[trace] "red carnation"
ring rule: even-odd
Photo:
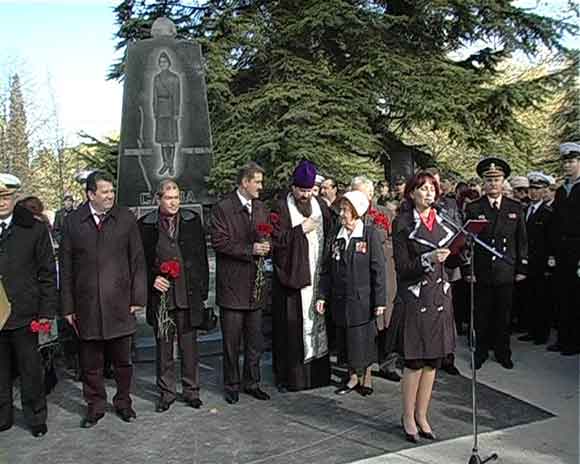
[[[32,332],[34,333],[38,333],[40,329],[40,323],[37,321],[35,320],[31,322],[30,327]]]
[[[160,272],[168,277],[173,279],[177,279],[180,275],[181,270],[179,261],[175,260],[170,260],[163,262],[160,266]]]
[[[372,208],[371,208],[368,213],[371,218],[374,219],[376,218],[379,213],[376,209]]]
[[[273,224],[279,224],[280,220],[280,216],[278,213],[274,212],[273,211],[270,215],[270,222]]]
[[[257,232],[260,237],[269,237],[271,236],[273,231],[273,226],[270,224],[265,223],[261,224],[258,224],[256,227]]]

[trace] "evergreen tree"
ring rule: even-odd
[[[117,165],[119,138],[115,136],[113,137],[106,137],[102,140],[86,133],[80,133],[83,142],[76,147],[72,149],[83,161],[88,169],[98,169],[106,172],[116,179],[117,175]]]
[[[566,54],[561,42],[563,34],[578,30],[574,25],[518,8],[508,1],[346,0],[241,0],[237,1],[209,0],[204,2],[125,0],[116,9],[121,49],[131,40],[146,37],[154,19],[164,14],[175,22],[181,37],[201,42],[207,62],[208,92],[216,163],[211,176],[220,189],[227,187],[238,165],[253,158],[265,166],[276,184],[284,185],[295,163],[304,157],[314,160],[325,172],[343,181],[360,172],[381,176],[378,162],[387,159],[390,153],[403,150],[423,160],[433,155],[433,147],[416,135],[427,133],[446,139],[471,156],[458,160],[464,171],[472,170],[481,154],[499,153],[514,161],[530,156],[533,134],[517,115],[542,104],[562,83],[565,73],[555,71],[529,80],[501,81],[502,62],[517,53],[533,56],[544,48]],[[123,72],[118,62],[110,76],[120,78]]]
[[[29,187],[30,163],[30,150],[27,131],[27,122],[24,101],[20,81],[18,74],[14,74],[11,79],[10,86],[9,109],[6,131],[6,148],[7,156],[6,165],[7,171],[17,176],[21,181],[25,189]]]

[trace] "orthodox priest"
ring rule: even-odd
[[[326,238],[331,232],[332,225],[331,212],[325,204],[312,194],[316,176],[316,167],[305,159],[294,170],[290,192],[280,198],[271,215],[273,230],[273,250],[274,272],[272,316],[273,322],[273,362],[276,385],[280,392],[304,390],[329,385],[330,381],[330,368],[325,317],[316,312],[315,305],[320,272]]]

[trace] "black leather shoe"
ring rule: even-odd
[[[13,424],[14,423],[9,423],[11,424],[5,424],[7,425],[0,426],[0,432],[3,432],[8,430],[12,428]]]
[[[360,387],[359,384],[357,384],[351,388],[347,384],[342,387],[336,390],[334,394],[340,395],[344,395],[350,393],[354,391],[360,391]]]
[[[185,401],[188,406],[195,409],[200,409],[203,404],[203,402],[198,398],[190,398],[192,399],[188,399]]]
[[[530,334],[529,333],[518,337],[517,340],[527,342],[535,340],[534,339],[534,337]]]
[[[135,421],[137,416],[135,411],[131,408],[125,408],[123,409],[117,409],[116,412],[117,416],[123,420],[124,422],[131,423]]]
[[[409,434],[406,430],[404,424],[403,418],[401,416],[401,426],[404,432],[406,441],[416,444],[419,442],[419,435],[417,434]]]
[[[94,427],[98,422],[98,421],[104,417],[104,414],[101,414],[97,415],[88,415],[82,420],[80,425],[82,429],[83,428],[88,429]]]
[[[236,391],[225,391],[225,395],[224,395],[226,402],[230,404],[234,404],[238,403],[239,399],[239,393]]]
[[[47,434],[48,429],[46,425],[47,424],[41,424],[39,425],[35,425],[30,427],[31,432],[34,437],[38,438],[43,436]]]
[[[506,369],[513,369],[514,367],[514,365],[511,359],[507,358],[509,359],[506,359],[498,360],[499,364]]]
[[[244,392],[249,395],[257,399],[262,401],[266,400],[270,400],[270,395],[263,391],[258,387],[255,388],[245,389],[244,388]]]
[[[558,352],[562,351],[562,348],[560,344],[558,343],[554,343],[552,344],[547,346],[546,350],[552,352]]]
[[[563,356],[572,356],[580,354],[580,349],[563,349],[560,354]]]
[[[480,369],[487,359],[488,358],[476,357],[475,358],[475,369],[478,370]]]
[[[387,380],[395,382],[400,382],[401,378],[401,376],[394,370],[379,370],[378,375],[380,377]]]
[[[460,372],[454,364],[446,364],[448,365],[443,365],[442,370],[446,372],[447,374],[455,376],[460,375]]]
[[[360,395],[365,397],[368,396],[372,395],[374,393],[374,389],[371,387],[364,386],[360,386],[357,390],[357,391]]]
[[[158,400],[157,404],[156,405],[155,412],[160,413],[161,413],[165,412],[169,410],[174,401],[172,401]]]
[[[437,438],[433,431],[427,432],[423,431],[417,424],[418,432],[419,436],[426,439],[431,440],[436,440]]]

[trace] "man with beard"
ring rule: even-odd
[[[567,142],[560,146],[560,152],[566,177],[565,183],[557,190],[553,206],[553,223],[550,240],[555,258],[556,268],[555,276],[558,288],[560,301],[558,328],[558,342],[548,347],[548,351],[560,351],[563,356],[572,356],[580,353],[580,312],[578,308],[578,296],[580,292],[580,150],[580,143]]]
[[[276,384],[280,392],[295,391],[325,386],[330,383],[330,368],[325,317],[315,310],[315,301],[324,251],[325,239],[331,231],[331,214],[324,202],[313,196],[312,189],[315,184],[316,168],[311,162],[304,160],[295,168],[291,191],[278,202],[271,216],[271,221],[274,228],[273,237],[274,280],[273,287],[273,364]]]

